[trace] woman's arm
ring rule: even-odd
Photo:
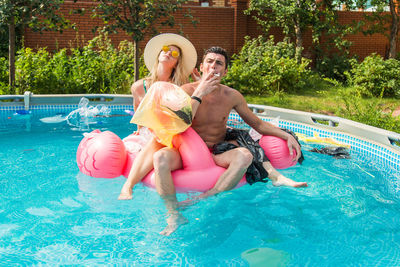
[[[131,88],[131,92],[133,97],[133,105],[135,112],[137,109],[137,108],[144,97],[145,96],[145,92],[143,84],[143,79],[141,79],[132,84]]]

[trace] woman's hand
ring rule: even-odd
[[[194,82],[196,82],[200,80],[201,79],[201,75],[198,70],[197,68],[194,68],[191,74],[191,77]]]

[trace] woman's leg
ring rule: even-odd
[[[182,169],[182,161],[178,150],[171,148],[163,148],[154,153],[154,165],[155,183],[157,191],[161,197],[163,199],[168,212],[167,219],[167,225],[164,230],[159,233],[167,236],[169,235],[178,229],[179,226],[188,222],[188,220],[177,210],[178,206],[175,187],[173,181],[171,172],[178,169]]]
[[[143,179],[145,175],[153,169],[153,154],[160,149],[165,146],[156,141],[153,137],[138,154],[135,159],[133,163],[127,180],[123,186],[119,195],[118,199],[123,200],[127,200],[132,199],[132,188]]]

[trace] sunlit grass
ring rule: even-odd
[[[266,96],[254,96],[246,95],[245,97],[248,103],[272,106],[302,111],[324,114],[336,115],[340,107],[344,107],[345,105],[341,95],[340,96],[339,90],[345,90],[349,88],[336,88],[332,87],[324,90],[311,92],[305,92],[296,94],[284,93],[280,92],[274,95]],[[374,103],[379,102],[382,111],[389,112],[400,106],[400,100],[392,98],[359,98],[360,104],[364,105],[368,103]]]
[[[353,88],[340,86],[327,86],[317,91],[312,90],[296,94],[279,92],[269,96],[245,96],[248,103],[272,106],[296,110],[341,117],[354,120],[371,125],[400,133],[400,119],[391,117],[392,112],[400,106],[400,100],[393,98],[375,98],[377,97],[364,98],[357,96]],[[346,104],[345,98],[353,105]]]

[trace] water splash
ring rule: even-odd
[[[78,109],[71,112],[66,118],[67,123],[71,126],[78,128],[80,131],[84,131],[89,130],[89,125],[97,123],[96,117],[103,116],[110,116],[111,111],[108,107],[103,104],[101,104],[94,106],[89,106],[89,99],[82,97],[78,105]]]
[[[82,97],[78,105],[78,109],[74,110],[64,117],[59,114],[55,116],[43,118],[39,119],[44,123],[60,123],[64,121],[69,125],[80,131],[85,131],[90,130],[89,127],[92,124],[97,124],[97,117],[105,117],[110,115],[111,111],[105,104],[101,104],[94,106],[90,106],[88,98]]]

